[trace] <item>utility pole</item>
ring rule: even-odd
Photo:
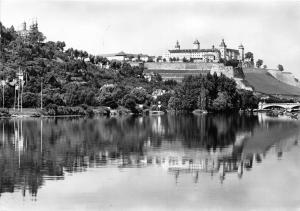
[[[22,111],[22,101],[23,87],[23,80],[21,80],[21,97],[20,101],[21,105],[21,113]]]
[[[5,103],[4,90],[6,81],[5,80],[1,80],[2,90],[2,107],[4,108]]]
[[[14,108],[13,108],[15,111],[16,103],[16,93],[17,87],[15,83],[14,92]]]
[[[43,105],[42,94],[42,88],[43,90],[42,83],[42,79],[41,82],[41,100],[40,98],[41,106],[40,104],[41,109],[43,109]]]
[[[2,94],[3,100],[2,98],[3,104],[2,108],[3,107],[4,109],[4,103],[5,105],[4,99],[5,101],[4,96],[4,84],[2,87]]]
[[[17,75],[18,79],[18,110],[20,109],[21,113],[22,111],[22,98],[23,86],[24,80],[23,71],[22,73],[20,68],[19,67],[19,71]],[[21,107],[21,109],[19,108]]]
[[[17,110],[19,111],[20,106],[19,105],[19,94],[20,86],[18,83],[17,96]]]
[[[2,36],[2,27],[1,16],[0,19],[0,61],[2,61],[4,57],[3,53],[3,49]],[[0,6],[1,9],[1,5]],[[1,4],[1,1],[0,3]]]

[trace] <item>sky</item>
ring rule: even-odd
[[[300,79],[300,48],[299,44],[300,32],[300,1],[230,1],[160,0],[119,1],[115,0],[92,0],[88,1],[78,0],[0,0],[0,19],[6,27],[13,25],[18,29],[23,21],[30,22],[37,18],[40,30],[44,33],[48,40],[57,41],[65,41],[67,46],[88,51],[89,53],[96,54],[114,53],[122,51],[129,53],[143,53],[153,55],[161,55],[174,47],[176,40],[180,41],[181,48],[192,48],[192,44],[195,39],[199,39],[201,48],[210,48],[214,44],[217,48],[223,38],[228,47],[236,49],[242,42],[246,52],[250,51],[254,53],[255,60],[262,59],[269,68],[276,68],[278,64],[282,64],[286,71],[292,72]]]

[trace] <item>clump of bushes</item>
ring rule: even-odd
[[[53,116],[68,115],[80,115],[82,116],[86,115],[91,116],[94,114],[92,109],[90,107],[86,106],[66,107],[68,106],[58,106],[55,104],[48,104],[50,105],[46,106],[45,111],[46,111],[45,115]]]

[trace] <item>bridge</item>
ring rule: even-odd
[[[300,102],[294,103],[266,103],[260,102],[258,106],[258,107],[259,110],[263,110],[275,108],[283,109],[288,110],[297,110],[295,109],[299,110],[300,108]]]

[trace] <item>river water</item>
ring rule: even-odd
[[[209,115],[204,116],[182,115],[169,115],[153,117],[86,118],[12,119],[0,120],[0,210],[145,210],[197,210],[201,209],[220,210],[264,210],[285,209],[292,210],[300,208],[300,121],[282,117],[268,117],[264,114],[250,115]]]

